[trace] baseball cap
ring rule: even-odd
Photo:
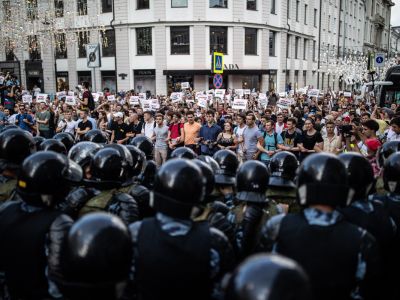
[[[378,150],[378,149],[381,145],[381,143],[378,139],[372,138],[371,139],[367,139],[365,142],[365,144],[368,148],[369,150],[374,151],[374,152]]]

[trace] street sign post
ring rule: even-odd
[[[379,68],[380,67],[384,67],[385,61],[385,54],[383,53],[376,53],[375,58],[375,67]]]
[[[215,74],[223,74],[224,68],[224,54],[222,53],[217,52],[213,52],[212,68],[212,72]]]
[[[213,80],[213,84],[215,89],[220,89],[222,87],[223,83],[223,78],[221,74],[215,74]]]

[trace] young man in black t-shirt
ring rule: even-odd
[[[80,112],[80,116],[81,120],[78,124],[77,127],[76,135],[77,133],[77,138],[81,141],[83,140],[83,136],[90,130],[93,128],[93,127],[92,123],[88,120],[88,111],[84,110]]]
[[[129,127],[123,120],[124,116],[122,112],[118,112],[114,114],[115,121],[112,123],[111,127],[112,133],[110,143],[113,143],[124,144],[128,141],[129,137],[127,134],[129,131]]]
[[[282,150],[291,152],[296,155],[297,158],[299,154],[299,150],[298,144],[302,142],[301,138],[302,136],[296,129],[296,123],[297,125],[296,119],[290,117],[287,121],[287,128],[281,134],[284,144],[278,147]]]

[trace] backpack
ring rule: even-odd
[[[89,92],[88,103],[88,107],[90,111],[93,111],[95,108],[95,104],[93,96],[91,92],[89,90],[88,94]]]

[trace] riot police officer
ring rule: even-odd
[[[244,258],[253,251],[260,236],[262,225],[273,216],[283,212],[273,200],[268,200],[265,195],[269,178],[268,168],[264,164],[258,161],[252,160],[242,164],[238,170],[236,178],[237,186],[236,202],[239,203],[233,208],[231,213],[227,218],[235,225],[236,237],[236,248],[240,258]]]
[[[383,170],[385,162],[393,153],[397,152],[400,152],[400,141],[391,141],[383,144],[378,153],[378,159],[377,159],[379,167]],[[375,188],[376,194],[381,195],[385,195],[386,193],[382,176],[378,176],[376,180]]]
[[[180,158],[193,159],[197,158],[197,154],[190,148],[186,147],[179,147],[172,151],[171,156],[170,154],[170,159],[176,158]]]
[[[16,186],[16,182],[17,172],[21,165],[24,159],[36,151],[36,148],[34,140],[31,134],[24,130],[12,128],[4,131],[0,134],[0,203],[5,201],[13,197]]]
[[[51,225],[56,222],[63,222],[63,218],[71,219],[53,208],[57,203],[63,200],[68,193],[72,184],[78,184],[82,179],[82,171],[80,167],[63,155],[53,152],[38,152],[24,160],[18,177],[17,192],[22,202],[9,202],[1,207],[0,214],[0,239],[2,247],[0,247],[0,269],[5,275],[5,280],[11,299],[46,299],[50,298],[49,282],[45,272],[47,264],[46,260],[46,241]]]
[[[67,150],[65,146],[60,140],[52,139],[45,139],[40,145],[38,151],[52,151],[66,155],[67,155]]]
[[[259,254],[248,258],[238,266],[231,276],[225,288],[225,295],[224,300],[308,300],[312,299],[310,286],[308,276],[298,263],[286,257],[275,254]]]
[[[84,215],[91,212],[106,211],[116,214],[127,224],[136,221],[138,217],[138,210],[136,201],[128,193],[131,185],[124,185],[127,181],[130,182],[129,173],[130,175],[132,158],[126,160],[124,155],[130,157],[129,151],[118,151],[114,146],[125,147],[122,145],[115,145],[112,147],[107,147],[99,150],[94,156],[90,165],[91,178],[83,180],[84,185],[97,189],[96,195],[87,201],[84,206],[79,212],[79,215]]]
[[[285,212],[294,212],[299,211],[299,207],[296,201],[296,190],[294,181],[299,163],[296,157],[293,153],[287,151],[283,151],[275,154],[271,159],[269,166],[270,174],[267,193],[266,194],[268,198],[273,200],[279,204],[283,208]]]
[[[74,137],[71,133],[65,132],[62,132],[55,134],[53,138],[54,139],[58,140],[63,143],[67,150],[68,151],[74,146],[75,140],[74,142]]]
[[[236,172],[239,165],[238,159],[236,155],[233,151],[224,149],[216,152],[213,157],[218,164],[220,168],[215,171],[215,180],[218,196],[219,194],[218,200],[226,204],[230,207],[234,207],[234,189],[236,182]]]
[[[84,135],[83,140],[86,141],[93,142],[99,144],[106,144],[108,140],[106,135],[100,130],[96,129],[91,129],[93,130],[90,130]]]
[[[121,293],[120,284],[128,278],[132,256],[132,248],[129,230],[121,220],[115,216],[103,213],[93,213],[83,217],[74,224],[66,220],[63,224],[53,224],[50,230],[49,263],[49,278],[55,282],[66,300],[96,299],[113,300]]]
[[[154,147],[153,144],[150,139],[145,136],[138,136],[134,138],[133,138],[129,145],[131,145],[135,146],[145,153],[147,161],[148,160],[152,160],[153,158],[153,151]]]
[[[136,292],[140,299],[210,299],[214,283],[220,279],[222,275],[233,267],[233,256],[232,249],[226,237],[219,230],[209,227],[208,222],[193,222],[190,218],[193,207],[199,204],[204,196],[204,184],[199,167],[189,160],[180,160],[174,159],[166,162],[159,170],[156,176],[151,198],[151,203],[157,212],[156,217],[129,225],[134,247],[134,263],[131,276],[136,284]]]
[[[324,300],[333,299],[353,299],[352,297],[366,296],[371,299],[378,299],[380,271],[379,254],[375,240],[368,232],[344,220],[336,208],[349,205],[352,194],[348,184],[348,178],[345,166],[337,157],[331,154],[313,154],[305,159],[299,169],[297,182],[299,203],[305,207],[303,211],[294,214],[280,215],[271,218],[264,227],[258,250],[267,251],[273,250],[298,262],[309,275],[314,299]]]

